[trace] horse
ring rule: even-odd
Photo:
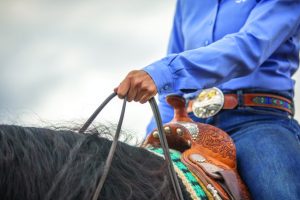
[[[107,175],[106,161],[112,142],[103,136],[112,135],[109,128],[104,128],[84,133],[86,129],[97,114],[115,94],[112,94],[95,112],[78,132],[70,130],[38,128],[34,127],[25,127],[10,125],[0,125],[0,199],[26,199],[30,200],[41,199],[49,200],[82,199],[122,199],[157,199],[172,200],[178,198],[178,188],[173,188],[174,177],[169,176],[170,165],[162,159],[163,154],[156,130],[147,137],[141,146],[132,146],[119,141],[103,188],[98,197],[98,185],[100,178]],[[185,102],[183,98],[176,96],[168,96],[167,101],[174,109],[174,117],[172,121],[164,126],[165,135],[171,148],[170,154],[182,194],[181,199],[240,199],[249,200],[250,196],[237,171],[234,142],[224,131],[212,126],[193,122],[188,116],[185,109]],[[115,132],[119,135],[120,121]],[[124,100],[122,111],[124,113],[125,104]]]
[[[40,199],[51,200],[91,199],[97,186],[97,184],[103,172],[104,164],[112,141],[102,136],[110,132],[109,128],[103,128],[99,131],[94,131],[84,134],[69,130],[65,130],[31,127],[25,127],[13,125],[0,125],[0,199],[23,200],[36,200]],[[132,146],[122,142],[118,142],[117,147],[108,176],[102,189],[99,198],[103,200],[122,199],[143,200],[154,199],[174,200],[175,196],[173,188],[169,179],[166,163],[162,157],[144,148],[136,146]],[[180,185],[185,200],[194,199],[186,185],[184,179],[179,178]],[[204,194],[202,199],[208,199]]]

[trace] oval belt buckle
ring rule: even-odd
[[[215,87],[212,87],[214,88],[205,89],[195,98],[192,107],[193,112],[196,117],[201,118],[207,118],[211,117],[215,115],[223,108],[224,102],[224,96],[221,90]]]

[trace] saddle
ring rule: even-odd
[[[250,195],[245,185],[239,175],[237,170],[236,153],[235,145],[229,135],[220,129],[210,125],[195,122],[187,115],[185,104],[186,106],[185,100],[181,97],[173,95],[174,96],[168,96],[166,100],[174,109],[174,117],[172,121],[164,125],[164,131],[170,148],[180,151],[182,153],[181,160],[189,169],[203,184],[206,188],[216,200],[245,200],[250,199]],[[160,147],[159,135],[156,128],[145,140],[143,144],[144,147],[151,146],[156,147]]]

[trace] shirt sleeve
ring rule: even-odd
[[[181,1],[177,0],[176,8],[173,23],[173,25],[169,41],[168,49],[167,53],[170,54],[174,54],[182,52],[184,49],[184,45],[183,47],[184,41],[183,36],[181,28]],[[158,105],[160,112],[163,124],[167,123],[172,120],[173,116],[173,109],[166,101],[163,95],[160,95],[158,99],[159,103]],[[147,127],[146,132],[148,134],[152,132],[157,126],[154,118],[152,117],[150,122]],[[165,78],[162,75],[161,78]]]
[[[172,52],[166,57],[144,68],[144,69],[153,79],[157,87],[159,94],[175,93],[181,91],[199,89],[215,86],[225,82],[231,79],[247,75],[254,71],[258,67],[284,42],[295,33],[300,22],[300,0],[261,0],[251,12],[246,22],[239,32],[227,35],[221,39],[208,46],[186,51],[179,53],[176,51]]]

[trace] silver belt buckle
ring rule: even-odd
[[[205,89],[195,98],[192,107],[193,112],[196,117],[201,118],[207,118],[211,117],[215,115],[223,108],[224,102],[224,96],[221,90],[215,87],[212,88],[206,89]]]

